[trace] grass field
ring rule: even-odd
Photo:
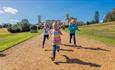
[[[15,45],[28,39],[36,35],[35,33],[26,32],[20,33],[13,33],[15,34],[10,33],[5,29],[0,29],[0,51],[2,51]]]
[[[107,23],[95,24],[91,25],[79,26],[80,31],[77,32],[77,35],[83,36],[89,38],[90,39],[94,39],[104,43],[108,45],[115,46],[115,22],[109,22]],[[66,30],[67,32],[67,29]]]
[[[85,26],[78,27],[80,28],[80,32],[79,30],[78,35],[86,36],[86,37],[101,41],[102,42],[106,43],[104,44],[115,46],[115,22],[109,22],[107,23],[97,24]]]

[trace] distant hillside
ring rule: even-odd
[[[91,25],[81,26],[79,27],[81,31],[78,32],[79,35],[81,35],[94,39],[98,40],[105,43],[109,45],[114,45],[115,47],[115,22],[106,22],[108,23],[96,24]]]

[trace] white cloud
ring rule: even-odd
[[[7,13],[11,14],[15,14],[19,11],[17,9],[10,7],[1,7],[0,10],[0,14]]]
[[[12,14],[15,14],[19,11],[17,9],[10,7],[3,7],[4,12]]]
[[[16,19],[12,19],[9,21],[14,22],[18,22],[20,21]]]

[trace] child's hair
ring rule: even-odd
[[[57,25],[57,22],[53,22],[52,27],[54,29],[56,29]]]
[[[48,27],[47,28],[49,27],[47,23],[44,23],[44,27]]]
[[[77,23],[76,19],[77,21],[77,18],[75,18],[71,17],[70,23]]]
[[[70,23],[75,23],[75,19],[73,18],[72,17]]]

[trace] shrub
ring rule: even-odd
[[[30,32],[34,33],[32,32],[36,33],[37,31],[37,26],[33,25],[31,25],[30,30]]]
[[[26,20],[24,18],[21,22],[17,22],[17,24],[12,25],[8,27],[8,31],[12,33],[25,32],[30,31],[30,28],[31,24],[28,24],[30,23]]]
[[[8,31],[12,33],[22,32],[22,30],[18,24],[14,24],[16,25],[13,25],[9,27],[8,26]]]
[[[40,25],[39,24],[38,29],[42,29],[43,27],[44,26]]]

